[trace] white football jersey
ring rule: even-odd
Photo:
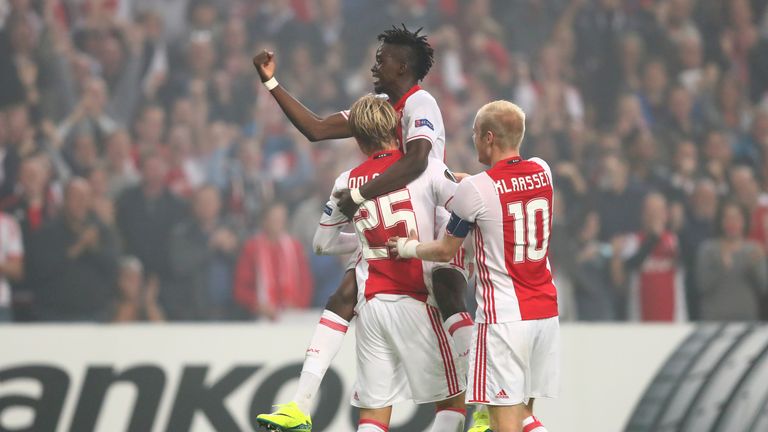
[[[407,142],[418,139],[426,139],[432,143],[432,148],[429,157],[445,162],[445,130],[441,112],[434,97],[428,92],[422,89],[419,85],[415,85],[399,101],[391,102],[400,119],[397,135],[400,148],[405,154],[408,150]],[[349,118],[349,110],[340,112],[345,118]]]
[[[548,257],[548,250],[552,216],[552,175],[548,165],[539,158],[524,160],[519,157],[513,157],[499,162],[486,171],[463,180],[458,187],[450,209],[459,219],[474,225],[475,249],[478,284],[476,291],[478,307],[475,322],[490,324],[524,320],[544,319],[558,315],[556,287],[553,282]]]
[[[441,161],[429,157],[428,166],[424,173],[405,188],[363,202],[352,221],[361,247],[361,258],[357,264],[356,269],[359,297],[369,299],[375,295],[406,295],[422,301],[430,301],[431,277],[432,264],[416,259],[395,259],[389,255],[386,243],[390,237],[407,237],[410,230],[416,230],[421,241],[430,241],[434,239],[436,208],[445,206],[451,201],[457,186],[447,168]],[[376,153],[356,168],[341,174],[336,180],[333,192],[349,188],[359,187],[380,174],[403,156],[397,149]],[[331,196],[320,222],[320,227],[340,231],[348,222],[337,206],[335,198]]]

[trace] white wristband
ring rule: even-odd
[[[417,258],[417,246],[421,243],[417,240],[410,240],[406,238],[399,238],[397,242],[398,255],[402,258],[406,259],[411,258]]]
[[[353,201],[358,205],[362,204],[366,199],[363,197],[359,190],[359,188],[354,188],[350,189],[350,194]]]
[[[270,91],[277,87],[279,84],[275,77],[274,76],[264,83],[263,81],[263,85]]]

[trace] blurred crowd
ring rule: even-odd
[[[276,51],[279,83],[319,115],[339,111],[372,89],[370,73],[379,32],[402,22],[412,29],[423,27],[435,51],[436,63],[423,85],[438,100],[447,128],[447,164],[457,172],[480,172],[470,137],[474,113],[487,101],[504,98],[519,104],[529,116],[523,155],[543,157],[553,168],[556,192],[551,254],[564,320],[768,320],[768,0],[278,0],[0,0],[0,321],[123,321],[276,319],[283,310],[322,306],[341,280],[344,258],[314,256],[310,242],[334,178],[363,158],[352,139],[311,143],[292,127],[262,85],[250,62],[253,53],[265,48]]]

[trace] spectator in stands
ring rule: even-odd
[[[128,188],[136,185],[140,180],[140,174],[137,169],[136,165],[131,153],[132,149],[131,139],[129,134],[123,129],[118,129],[107,137],[104,159],[105,170],[108,177],[108,193],[111,198],[115,199],[120,196],[122,192]]]
[[[112,321],[117,322],[127,322],[146,321],[159,322],[165,320],[164,312],[158,303],[159,281],[154,277],[145,280],[141,261],[131,256],[121,257],[117,282],[119,298],[115,305]]]
[[[736,202],[728,201],[721,206],[718,218],[719,238],[707,240],[698,251],[697,266],[697,286],[700,303],[702,320],[752,320],[767,319],[764,308],[768,292],[768,271],[765,255],[758,244],[745,239],[747,228],[747,218],[743,209]]]
[[[719,130],[711,130],[706,136],[703,149],[704,161],[704,174],[715,182],[720,193],[724,193],[729,190],[728,183],[727,172],[733,160],[733,153],[731,145],[726,134]]]
[[[249,231],[254,230],[260,216],[264,209],[273,199],[275,195],[274,184],[270,175],[264,168],[261,151],[260,142],[250,138],[240,140],[237,155],[237,159],[230,163],[226,182],[225,207],[228,213],[236,219],[239,225]]]
[[[109,197],[108,180],[106,170],[100,166],[96,166],[90,173],[87,179],[92,191],[92,210],[95,217],[103,224],[111,229],[116,229],[115,214],[115,208],[114,201]]]
[[[98,77],[91,77],[86,80],[79,103],[71,112],[58,126],[57,136],[62,140],[64,154],[71,162],[75,159],[77,151],[76,142],[78,138],[89,136],[101,155],[104,145],[104,139],[118,128],[117,121],[105,111],[108,100],[107,88],[104,80]]]
[[[35,152],[38,148],[35,129],[31,125],[28,106],[21,104],[17,104],[5,109],[5,133],[0,133],[0,139],[4,137],[2,153],[2,171],[3,175],[0,184],[0,200],[12,194],[15,188],[22,160]],[[0,130],[4,126],[0,124]]]
[[[600,321],[615,320],[617,316],[617,297],[612,285],[609,275],[610,265],[610,245],[599,241],[600,223],[598,213],[591,211],[585,215],[581,224],[575,224],[573,228],[576,238],[574,251],[575,264],[572,275],[574,294],[577,310],[576,315],[579,320],[590,321]]]
[[[740,137],[736,145],[736,152],[737,159],[749,164],[757,169],[761,169],[762,160],[768,155],[768,104],[764,107],[757,109],[751,122],[749,130]]]
[[[699,319],[699,292],[696,274],[696,260],[697,252],[706,240],[714,237],[717,231],[717,219],[718,199],[716,185],[710,179],[701,179],[696,184],[692,194],[686,202],[686,212],[685,223],[678,234],[680,238],[680,244],[685,272],[686,293],[688,302],[689,315],[691,319]]]
[[[165,111],[161,106],[149,104],[142,108],[135,124],[135,139],[134,148],[139,156],[151,153],[156,153],[163,156],[167,153],[167,149],[164,143],[165,119]]]
[[[221,199],[219,190],[212,185],[204,185],[195,191],[192,201],[193,218],[175,226],[170,236],[170,263],[172,271],[172,280],[162,288],[161,298],[170,320],[197,320],[230,319],[236,316],[233,298],[233,274],[240,246],[239,233],[221,218]]]
[[[40,157],[30,157],[21,162],[20,170],[17,183],[13,194],[0,201],[0,210],[13,215],[20,224],[25,242],[32,237],[33,233],[37,231],[53,219],[57,212],[59,204],[56,199],[54,190],[50,186],[44,159]]]
[[[378,45],[370,31],[405,22],[412,29],[423,24],[436,54],[435,72],[421,84],[436,96],[447,128],[446,161],[454,170],[475,173],[485,168],[476,163],[465,136],[476,110],[490,100],[510,97],[525,109],[530,120],[528,154],[548,160],[567,204],[558,216],[556,236],[584,246],[583,269],[555,270],[563,287],[602,277],[598,271],[612,237],[643,231],[641,202],[648,190],[661,190],[669,201],[669,229],[680,234],[682,264],[694,269],[699,244],[714,237],[713,209],[719,196],[731,195],[749,207],[749,238],[768,248],[768,12],[765,1],[618,0],[412,1],[233,1],[223,0],[0,1],[0,60],[0,90],[0,206],[19,218],[28,257],[30,235],[56,217],[63,183],[73,175],[87,176],[99,190],[93,208],[108,222],[108,201],[118,201],[117,221],[126,247],[142,261],[147,274],[161,275],[160,294],[169,277],[168,237],[181,215],[180,203],[137,165],[148,153],[177,169],[173,184],[184,200],[203,182],[225,191],[222,217],[255,232],[262,228],[258,216],[276,196],[288,204],[297,220],[311,216],[313,188],[322,181],[328,154],[340,167],[353,166],[360,155],[351,139],[309,144],[283,116],[251,67],[250,53],[267,47],[285,67],[280,78],[323,118],[371,88],[370,66]],[[313,266],[318,296],[324,297],[322,283],[339,276],[334,266]],[[688,281],[691,313],[695,314],[696,283],[691,270]],[[44,166],[44,187],[36,177],[34,165]],[[23,285],[16,282],[14,299],[21,302]],[[14,319],[29,319],[29,314],[16,309]],[[104,194],[102,166],[107,175],[108,193]],[[599,242],[589,235],[597,225]],[[581,310],[584,317],[603,312]]]
[[[118,249],[116,235],[93,215],[91,203],[92,192],[87,180],[75,177],[66,185],[62,215],[36,234],[29,251],[29,285],[35,293],[34,307],[37,319],[45,321],[106,321],[110,318],[111,305],[116,295],[114,289],[117,272]]]
[[[274,202],[264,211],[260,226],[261,230],[246,242],[237,263],[234,294],[236,302],[255,316],[275,320],[282,309],[293,308],[302,309],[308,307],[312,302],[313,285],[308,263],[301,243],[286,232],[287,209],[284,203]]]
[[[179,198],[185,199],[189,199],[196,188],[200,186],[205,180],[203,169],[198,159],[195,157],[191,130],[183,126],[177,126],[170,129],[168,136],[168,148],[169,152],[168,156],[169,166],[166,182],[170,191]]]
[[[695,144],[691,141],[679,141],[675,147],[671,172],[667,181],[665,193],[672,201],[684,201],[688,199],[694,191],[698,179],[700,175],[699,168],[699,153]]]
[[[13,194],[0,201],[0,210],[13,216],[20,226],[24,250],[29,250],[31,241],[36,233],[53,220],[58,212],[60,204],[55,190],[49,183],[49,176],[44,157],[37,156],[25,159],[21,163],[18,181]],[[14,321],[29,321],[34,318],[31,310],[33,297],[30,288],[24,280],[18,279],[12,282]]]
[[[630,178],[626,161],[614,155],[609,155],[603,159],[598,183],[600,188],[597,198],[597,209],[601,228],[600,239],[609,240],[614,236],[639,230],[640,226],[641,202],[646,189]]]
[[[640,232],[614,238],[613,243],[613,256],[611,266],[611,273],[614,284],[626,290],[628,319],[636,321],[658,321],[679,322],[687,319],[687,311],[679,244],[676,234],[668,230],[669,211],[665,197],[657,192],[651,192],[644,199],[642,212],[643,228]]]
[[[638,94],[640,99],[646,124],[653,128],[657,128],[664,117],[665,99],[668,83],[668,74],[667,67],[663,61],[658,58],[647,62],[643,70],[643,75],[641,88]]]
[[[158,277],[162,285],[169,281],[172,275],[169,260],[169,242],[171,230],[185,215],[185,205],[171,194],[165,185],[167,170],[167,163],[158,154],[149,154],[143,158],[141,165],[142,183],[127,190],[119,197],[116,216],[124,247],[124,252],[134,255],[142,261],[147,277]]]
[[[16,220],[11,216],[5,213],[0,212],[0,237],[2,240],[0,243],[0,323],[9,322],[13,319],[12,296],[11,283],[20,281],[23,277],[24,273],[24,248],[22,238],[22,233]]]

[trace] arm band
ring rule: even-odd
[[[462,219],[454,213],[451,213],[451,216],[446,228],[447,232],[454,237],[463,238],[467,237],[469,231],[473,226],[474,224]]]

